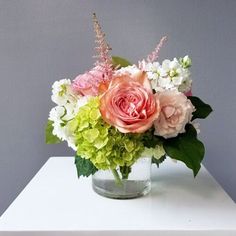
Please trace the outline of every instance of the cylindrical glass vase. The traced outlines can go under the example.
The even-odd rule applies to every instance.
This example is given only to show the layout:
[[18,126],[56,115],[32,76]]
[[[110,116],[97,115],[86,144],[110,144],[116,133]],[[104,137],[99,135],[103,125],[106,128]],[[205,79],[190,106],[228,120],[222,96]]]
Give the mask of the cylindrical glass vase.
[[95,173],[92,178],[92,183],[94,191],[100,195],[110,198],[119,199],[127,199],[140,197],[150,192],[151,188],[151,178],[150,180],[151,172],[151,157],[142,157],[137,160],[131,167],[130,173],[126,175],[123,174],[123,179],[121,174],[120,169],[114,170],[100,170]]

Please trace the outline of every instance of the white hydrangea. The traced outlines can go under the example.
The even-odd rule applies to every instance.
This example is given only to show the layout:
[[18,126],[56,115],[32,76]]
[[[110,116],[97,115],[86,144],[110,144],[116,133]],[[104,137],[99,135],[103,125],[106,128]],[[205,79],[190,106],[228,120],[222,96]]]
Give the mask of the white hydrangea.
[[62,118],[64,114],[65,116],[65,108],[61,106],[57,106],[53,108],[52,108],[49,114],[49,120],[53,121],[55,123],[63,123],[61,119],[61,116]]
[[153,157],[157,159],[159,159],[164,155],[166,154],[164,149],[162,145],[156,145],[156,147],[154,148],[149,148],[145,147],[145,148],[141,155],[143,157]]
[[172,60],[164,60],[161,65],[157,62],[152,63],[148,63],[144,65],[144,69],[147,73],[148,77],[151,82],[152,86],[156,91],[165,90],[172,90],[176,89],[181,92],[185,93],[189,91],[191,89],[192,81],[190,78],[190,73],[189,68],[191,65],[191,61],[189,57],[185,56],[184,58],[180,58],[179,60],[175,58],[171,61]]
[[70,120],[71,120],[75,117],[79,110],[82,106],[86,105],[90,96],[85,96],[78,98],[78,99],[76,103],[68,103],[64,106],[66,111],[66,115],[63,118],[63,119],[66,123],[64,127],[62,127],[62,132],[64,132],[65,136],[65,140],[66,140],[69,147],[76,151],[77,150],[75,142],[74,134],[70,131],[69,125],[68,125]]
[[63,141],[65,141],[67,138],[65,129],[65,125],[64,127],[63,124],[55,122],[53,124],[53,132],[52,130],[53,135],[57,136],[57,137]]
[[79,111],[80,107],[81,107],[87,104],[90,97],[91,99],[91,96],[90,96],[84,96],[80,97],[77,101],[74,109],[75,114],[76,113]]
[[57,82],[56,80],[52,86],[52,95],[51,97],[52,101],[58,105],[62,106],[66,104],[68,102],[72,102],[74,101],[76,96],[73,92],[71,86],[71,80],[69,79],[63,79],[58,81]]
[[57,106],[53,108],[52,108],[49,114],[49,120],[53,121],[53,129],[52,133],[59,138],[64,141],[65,140],[66,140],[65,125],[64,127],[65,123],[63,120],[64,115],[65,117],[66,112],[65,108],[62,106]]
[[69,125],[68,126],[69,121],[73,119],[75,117],[79,110],[79,108],[83,106],[88,102],[89,96],[84,96],[82,97],[77,97],[77,100],[75,99],[68,101],[63,105],[57,106],[51,109],[50,113],[49,114],[49,120],[53,121],[53,135],[55,135],[63,141],[67,141],[69,147],[70,147],[75,150],[76,150],[75,139],[73,133],[70,132]]
[[75,151],[77,151],[77,148],[75,142],[75,138],[73,137],[68,137],[67,142],[68,146],[74,150]]
[[123,67],[118,70],[115,71],[115,75],[120,75],[127,74],[132,75],[137,73],[141,70],[135,65],[133,65],[131,66]]

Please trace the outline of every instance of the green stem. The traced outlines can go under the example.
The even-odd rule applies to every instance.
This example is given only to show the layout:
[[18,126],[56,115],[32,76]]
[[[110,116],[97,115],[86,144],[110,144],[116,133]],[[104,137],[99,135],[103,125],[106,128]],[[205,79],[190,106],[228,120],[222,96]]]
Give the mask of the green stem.
[[113,175],[115,179],[116,184],[120,186],[122,185],[122,181],[116,169],[111,169]]
[[127,180],[131,171],[131,167],[129,166],[120,166],[120,170],[122,177],[123,180]]

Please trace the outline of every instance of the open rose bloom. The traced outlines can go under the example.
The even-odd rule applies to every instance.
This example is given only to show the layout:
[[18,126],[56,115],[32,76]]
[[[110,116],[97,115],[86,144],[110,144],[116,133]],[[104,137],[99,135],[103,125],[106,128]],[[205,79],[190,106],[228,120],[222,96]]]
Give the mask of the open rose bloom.
[[[158,60],[159,51],[166,39],[164,36],[153,52],[135,64],[129,62],[125,59],[118,57],[110,57],[110,48],[105,41],[105,37],[95,15],[94,18],[94,26],[96,37],[98,59],[94,66],[88,67],[88,71],[75,76],[72,80],[68,79],[56,81],[52,87],[52,100],[57,105],[51,110],[46,131],[47,143],[56,143],[62,141],[66,141],[70,147],[76,151],[76,159],[78,174],[87,176],[94,173],[100,169],[120,170],[127,174],[127,170],[145,153],[149,153],[154,163],[160,164],[167,156],[183,162],[192,170],[195,176],[199,171],[204,154],[204,147],[197,137],[198,131],[195,119],[205,119],[212,110],[210,106],[192,94],[191,59],[187,56],[180,58],[166,59],[162,61]],[[86,168],[81,170],[81,162],[86,162]]]
[[142,133],[149,129],[153,124],[154,121],[159,117],[160,109],[159,105],[159,101],[156,97],[152,92],[151,84],[150,83],[145,72],[141,71],[131,76],[127,74],[118,76],[114,76],[113,80],[110,83],[108,89],[101,97],[100,102],[101,102],[100,109],[102,116],[104,120],[112,125],[117,128],[120,132],[125,133]]

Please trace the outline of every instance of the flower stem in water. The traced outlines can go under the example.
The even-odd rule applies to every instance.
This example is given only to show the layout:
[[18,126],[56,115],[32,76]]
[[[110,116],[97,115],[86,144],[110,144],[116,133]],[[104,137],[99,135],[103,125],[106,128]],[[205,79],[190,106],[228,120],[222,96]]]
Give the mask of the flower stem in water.
[[116,184],[120,186],[122,185],[122,181],[116,169],[111,169],[113,175],[115,179]]
[[120,166],[120,172],[122,176],[122,178],[123,180],[127,180],[131,171],[131,167],[129,166]]

